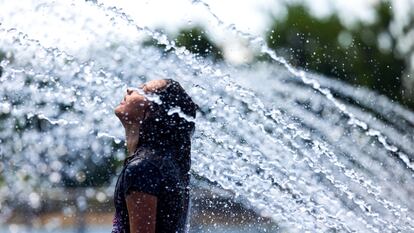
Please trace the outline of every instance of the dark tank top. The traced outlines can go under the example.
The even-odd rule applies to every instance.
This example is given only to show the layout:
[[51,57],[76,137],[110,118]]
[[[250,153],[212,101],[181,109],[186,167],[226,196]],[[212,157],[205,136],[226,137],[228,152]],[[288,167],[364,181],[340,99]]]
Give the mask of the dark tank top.
[[113,222],[113,226],[112,233],[130,233],[129,219],[126,202],[126,196],[133,191],[137,191],[153,195],[157,197],[156,233],[179,233],[188,231],[187,220],[189,200],[189,173],[182,174],[178,165],[174,158],[177,155],[175,150],[163,149],[163,151],[147,148],[139,148],[133,156],[126,159],[122,170],[119,175],[114,194],[115,214]]

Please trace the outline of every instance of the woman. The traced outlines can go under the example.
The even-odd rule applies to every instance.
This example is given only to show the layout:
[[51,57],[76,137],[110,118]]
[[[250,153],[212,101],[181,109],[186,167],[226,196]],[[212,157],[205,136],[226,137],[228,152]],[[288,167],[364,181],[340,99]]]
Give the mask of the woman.
[[114,199],[116,212],[112,232],[150,233],[157,232],[185,232],[188,211],[189,197],[189,179],[191,139],[194,129],[194,123],[191,119],[195,118],[197,107],[178,82],[169,79],[149,81],[137,90],[128,89],[126,95],[120,105],[116,107],[115,112],[125,129],[128,155],[124,163],[124,167],[118,179],[115,190]]

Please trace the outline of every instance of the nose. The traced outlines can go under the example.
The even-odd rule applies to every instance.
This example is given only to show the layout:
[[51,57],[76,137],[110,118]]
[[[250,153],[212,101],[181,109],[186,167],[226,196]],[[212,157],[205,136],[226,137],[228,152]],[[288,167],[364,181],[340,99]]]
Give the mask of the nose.
[[127,89],[127,94],[129,95],[134,91],[132,89],[128,88]]

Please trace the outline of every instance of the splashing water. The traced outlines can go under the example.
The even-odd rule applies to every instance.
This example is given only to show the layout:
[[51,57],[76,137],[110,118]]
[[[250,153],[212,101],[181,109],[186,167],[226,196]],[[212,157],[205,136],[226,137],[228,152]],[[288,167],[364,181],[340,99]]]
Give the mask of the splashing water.
[[[6,53],[0,64],[4,71],[0,79],[1,98],[0,111],[0,157],[0,203],[2,219],[6,219],[21,202],[39,209],[39,196],[44,196],[51,187],[60,187],[61,181],[67,179],[83,180],[90,166],[103,166],[107,158],[123,158],[123,151],[117,147],[123,137],[122,127],[112,113],[127,86],[135,86],[148,80],[160,78],[173,78],[181,83],[200,107],[196,123],[197,127],[193,143],[193,173],[211,180],[234,194],[233,198],[278,223],[282,230],[310,231],[407,232],[414,231],[413,215],[414,203],[411,197],[414,191],[413,172],[414,114],[384,97],[362,88],[351,87],[343,83],[295,69],[267,48],[262,40],[227,26],[214,14],[206,3],[198,1],[216,18],[217,22],[240,36],[248,38],[252,46],[259,44],[263,52],[283,65],[265,64],[248,67],[234,67],[224,64],[215,64],[197,57],[168,39],[166,35],[138,25],[120,9],[109,6],[75,1],[66,3],[29,2],[1,4],[13,14],[18,10],[41,14],[58,15],[64,8],[65,16],[52,18],[63,25],[81,25],[80,32],[92,35],[98,25],[105,25],[105,31],[98,35],[99,43],[89,46],[84,53],[73,53],[63,46],[56,48],[45,45],[19,29],[25,25],[3,23],[0,27],[0,50]],[[146,35],[166,46],[167,55],[162,51],[139,44]],[[84,19],[79,9],[95,12],[94,18]],[[46,23],[41,30],[58,38],[65,35],[54,34]],[[182,114],[179,109],[171,109],[170,114]],[[108,187],[106,195],[111,196],[113,191]],[[0,22],[7,22],[5,13]]]

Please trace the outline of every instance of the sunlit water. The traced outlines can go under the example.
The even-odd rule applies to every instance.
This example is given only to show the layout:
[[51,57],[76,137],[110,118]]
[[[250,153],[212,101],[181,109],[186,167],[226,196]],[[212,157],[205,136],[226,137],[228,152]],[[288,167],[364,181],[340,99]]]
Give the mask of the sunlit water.
[[[119,149],[123,144],[123,130],[112,110],[120,101],[126,88],[156,78],[173,78],[181,83],[200,107],[196,120],[197,128],[193,142],[192,173],[216,183],[222,188],[231,191],[234,201],[241,203],[279,224],[281,231],[305,231],[412,232],[414,228],[413,172],[414,138],[414,114],[386,98],[363,88],[350,87],[344,83],[295,69],[267,48],[261,39],[244,34],[233,27],[228,27],[216,17],[205,3],[200,4],[214,16],[218,24],[240,36],[248,38],[251,46],[257,46],[276,62],[237,67],[226,64],[214,64],[207,59],[202,59],[177,46],[162,33],[140,27],[119,9],[97,4],[73,1],[69,3],[34,2],[10,3],[0,1],[7,13],[0,15],[0,50],[5,52],[6,57],[1,63],[4,72],[0,78],[1,101],[0,108],[1,171],[0,194],[1,219],[6,220],[17,206],[40,207],[43,199],[48,197],[51,187],[64,193],[66,189],[59,189],[62,179],[69,178],[82,182],[88,174],[88,168],[105,166],[106,159],[112,157],[122,160],[125,152]],[[56,29],[73,27],[80,37],[96,38],[97,42],[76,53],[65,47],[67,33]],[[91,190],[78,199],[79,208],[84,208],[86,199],[104,200],[112,195],[113,183],[107,187]],[[141,42],[143,37],[151,37],[168,48],[169,54],[152,47],[142,47]],[[35,39],[26,31],[41,32],[56,40],[57,48]],[[26,19],[35,21],[29,30],[24,21],[11,21],[12,13],[19,14],[24,11],[31,12]],[[95,12],[93,18],[81,16],[84,11]],[[40,25],[42,15],[49,17]],[[70,40],[76,42],[76,36]]]

